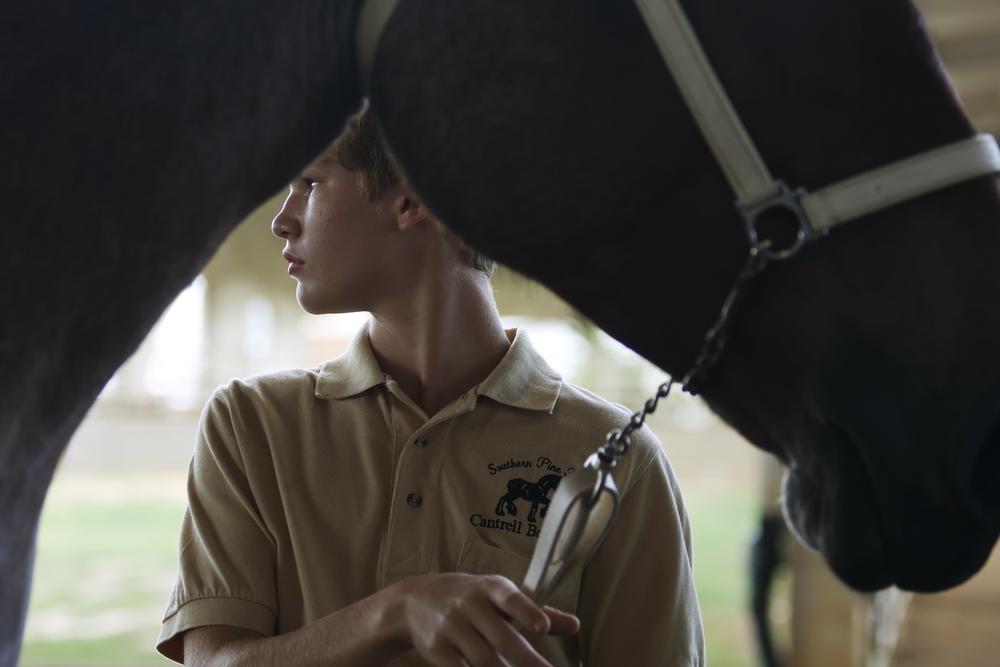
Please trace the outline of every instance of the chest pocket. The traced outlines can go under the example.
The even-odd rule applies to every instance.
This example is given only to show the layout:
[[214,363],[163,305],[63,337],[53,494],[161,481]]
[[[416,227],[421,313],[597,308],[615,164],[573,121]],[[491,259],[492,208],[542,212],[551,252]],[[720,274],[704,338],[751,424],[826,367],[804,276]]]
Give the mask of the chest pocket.
[[[462,547],[456,571],[469,574],[496,574],[504,576],[520,587],[528,568],[530,559],[519,554],[473,540],[467,540]],[[582,571],[580,565],[566,574],[563,580],[554,592],[548,604],[561,610],[572,613],[576,613]]]

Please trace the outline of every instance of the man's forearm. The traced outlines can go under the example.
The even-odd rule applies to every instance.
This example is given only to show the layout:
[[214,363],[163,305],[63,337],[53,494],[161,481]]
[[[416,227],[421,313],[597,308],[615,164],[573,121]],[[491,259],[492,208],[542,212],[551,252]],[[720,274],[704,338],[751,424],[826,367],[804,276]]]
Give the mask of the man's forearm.
[[399,600],[395,590],[390,587],[292,632],[265,638],[239,639],[214,646],[207,646],[185,640],[186,664],[196,667],[285,667],[291,664],[303,667],[321,667],[383,665],[410,647],[405,640],[399,616]]

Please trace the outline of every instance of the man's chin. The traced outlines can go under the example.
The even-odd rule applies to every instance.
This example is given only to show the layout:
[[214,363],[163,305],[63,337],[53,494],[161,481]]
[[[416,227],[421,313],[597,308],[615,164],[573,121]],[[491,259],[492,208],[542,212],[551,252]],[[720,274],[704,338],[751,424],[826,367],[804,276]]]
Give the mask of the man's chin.
[[317,315],[326,314],[330,311],[325,311],[321,309],[317,308],[313,306],[308,302],[301,299],[298,299],[299,306],[308,314]]
[[327,314],[335,311],[329,308],[329,300],[320,297],[299,282],[296,288],[296,299],[300,307],[307,313],[315,315]]
[[368,308],[360,304],[327,298],[321,298],[305,289],[300,283],[296,291],[296,298],[299,305],[306,313],[314,315],[339,314],[344,314],[360,312],[367,312]]
[[296,299],[298,304],[306,313],[313,314],[320,314],[317,310],[313,302],[305,293],[300,282],[296,289]]

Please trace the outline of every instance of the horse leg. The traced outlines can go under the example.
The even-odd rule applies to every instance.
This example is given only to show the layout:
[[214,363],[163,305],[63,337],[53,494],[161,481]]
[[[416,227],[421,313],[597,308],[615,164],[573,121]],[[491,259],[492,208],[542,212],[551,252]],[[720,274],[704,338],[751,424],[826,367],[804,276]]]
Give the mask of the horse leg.
[[[20,420],[10,420],[11,413],[7,414],[0,438],[0,509],[0,534],[3,538],[0,542],[0,611],[0,667],[12,667],[17,664],[21,638],[24,628],[29,600],[38,522],[47,489],[69,434],[85,413],[81,410],[62,432],[46,437],[38,429],[37,425],[45,423],[43,415],[32,415],[30,408],[24,408]],[[4,442],[17,443],[21,447],[7,450],[3,447]],[[11,408],[24,407],[16,404]]]
[[769,614],[771,591],[775,572],[782,563],[779,541],[785,529],[784,518],[779,514],[770,512],[764,514],[759,525],[759,530],[752,541],[750,552],[751,609],[760,663],[766,667],[780,667],[782,662],[775,647]]
[[536,514],[538,509],[539,501],[536,500],[532,502],[531,508],[527,518],[530,523],[536,523]]
[[517,516],[517,509],[510,495],[504,495],[498,502],[495,512],[498,516],[505,516],[505,511],[513,516]]
[[46,489],[46,484],[30,481],[24,477],[15,479],[5,470],[0,479],[0,505],[5,509],[0,514],[0,531],[4,536],[4,545],[0,550],[0,571],[4,572],[0,580],[0,598],[5,602],[0,609],[0,665],[12,667],[18,663],[19,644],[24,628],[29,598],[36,533],[44,494],[37,491]]

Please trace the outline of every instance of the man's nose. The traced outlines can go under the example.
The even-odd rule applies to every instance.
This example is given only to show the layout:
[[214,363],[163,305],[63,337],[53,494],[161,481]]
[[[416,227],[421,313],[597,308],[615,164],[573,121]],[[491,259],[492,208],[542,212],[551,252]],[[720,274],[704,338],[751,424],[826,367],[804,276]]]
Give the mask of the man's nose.
[[290,192],[286,198],[281,208],[272,220],[271,227],[272,234],[280,238],[286,239],[298,235],[299,229],[299,223],[295,211],[293,199],[295,195]]

